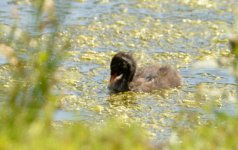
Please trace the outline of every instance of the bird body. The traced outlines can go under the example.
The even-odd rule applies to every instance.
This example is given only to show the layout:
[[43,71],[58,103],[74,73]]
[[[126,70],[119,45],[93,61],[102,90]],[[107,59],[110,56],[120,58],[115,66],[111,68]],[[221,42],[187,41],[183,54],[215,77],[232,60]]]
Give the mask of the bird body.
[[109,90],[113,93],[123,92],[127,91],[142,92],[150,92],[154,90],[173,88],[181,86],[181,77],[178,71],[167,65],[162,66],[158,65],[154,65],[146,66],[141,68],[137,68],[136,62],[132,56],[132,55],[123,52],[119,52],[112,58],[110,66],[111,72],[111,76],[109,86]]

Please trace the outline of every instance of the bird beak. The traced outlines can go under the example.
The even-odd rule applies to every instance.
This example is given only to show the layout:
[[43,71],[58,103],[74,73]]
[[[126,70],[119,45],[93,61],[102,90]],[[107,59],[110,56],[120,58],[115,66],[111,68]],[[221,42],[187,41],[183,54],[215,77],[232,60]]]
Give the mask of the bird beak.
[[111,75],[110,80],[110,84],[111,84],[122,78],[123,74],[119,74],[121,75],[113,74],[115,75]]

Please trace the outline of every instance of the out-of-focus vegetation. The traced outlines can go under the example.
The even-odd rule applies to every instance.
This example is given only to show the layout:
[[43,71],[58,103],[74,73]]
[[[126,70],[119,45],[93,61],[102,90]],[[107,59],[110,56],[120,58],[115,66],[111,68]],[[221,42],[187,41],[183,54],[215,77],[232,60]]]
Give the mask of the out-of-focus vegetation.
[[[109,121],[98,126],[81,123],[62,123],[53,121],[53,115],[57,107],[57,103],[59,100],[57,88],[55,88],[60,79],[56,74],[62,61],[65,57],[66,51],[70,49],[69,39],[72,41],[76,41],[83,47],[89,48],[96,47],[102,42],[107,45],[115,45],[119,47],[125,48],[125,42],[127,47],[138,49],[142,47],[148,48],[153,42],[157,43],[155,47],[159,45],[165,47],[161,37],[165,35],[169,45],[174,43],[175,39],[182,36],[181,31],[172,25],[165,23],[161,23],[159,19],[155,19],[149,16],[140,20],[127,14],[113,15],[108,14],[103,17],[113,19],[116,21],[109,25],[107,23],[96,21],[88,26],[81,26],[75,29],[87,30],[91,30],[94,35],[80,35],[76,38],[71,39],[63,37],[60,29],[62,21],[58,17],[65,14],[55,12],[55,4],[53,0],[37,0],[31,2],[27,1],[33,8],[36,12],[32,16],[34,19],[32,26],[36,27],[34,34],[30,34],[23,31],[16,27],[0,26],[0,40],[1,38],[0,51],[7,57],[8,63],[0,67],[6,68],[5,76],[9,77],[8,83],[1,90],[1,96],[5,98],[1,105],[0,118],[0,149],[145,149],[160,148],[156,146],[148,146],[151,144],[146,137],[147,133],[140,127],[133,124],[125,124],[117,120]],[[215,118],[208,121],[201,122],[200,116],[195,113],[187,112],[176,120],[175,137],[171,137],[171,141],[165,142],[164,148],[173,149],[238,149],[236,142],[238,139],[237,134],[237,117],[225,115],[221,113],[216,113]],[[190,54],[180,52],[176,53],[165,52],[152,55],[158,61],[173,60],[179,57],[181,67],[187,66],[192,60]],[[89,51],[81,54],[78,58],[74,58],[76,62],[81,60],[90,61],[96,61],[100,64],[107,65],[107,62],[113,53],[104,53]],[[133,105],[133,101],[134,95],[115,95],[107,101],[112,105],[118,105],[122,107],[125,105]],[[153,5],[153,1],[138,1],[136,8],[146,8],[160,12],[162,8]],[[200,91],[194,96],[195,101],[187,100],[183,100],[182,103],[191,107],[199,105],[204,93]],[[215,7],[215,5],[200,1],[181,1],[192,8],[205,6],[206,8]],[[236,56],[233,64],[235,73],[238,72],[237,65],[238,43],[235,39],[231,41],[234,55]],[[212,107],[206,108],[209,111],[213,111],[213,105],[220,105],[221,101],[219,96],[209,96],[209,91],[207,98],[215,101],[209,101]],[[195,26],[200,26],[201,21],[183,20],[189,27],[191,22]],[[80,77],[72,75],[70,80],[64,79],[70,84],[74,84]],[[99,105],[91,108],[97,112],[103,111],[104,107]],[[206,58],[214,53],[205,50],[201,52]],[[151,120],[151,125],[158,129],[157,120]],[[132,25],[132,31],[124,28],[128,23]],[[209,28],[218,28],[211,23],[207,22]],[[184,118],[189,119],[185,126],[181,122]],[[114,36],[118,38],[114,43],[109,40]],[[132,24],[132,23],[138,20],[143,25]],[[230,55],[228,51],[223,51],[224,56]],[[108,3],[109,1],[103,0],[99,3]],[[185,128],[190,122],[192,127]],[[148,93],[140,96],[149,97]],[[125,20],[122,19],[128,17],[131,19]],[[171,114],[164,113],[165,117]],[[74,100],[78,103],[81,99]],[[152,59],[144,59],[149,62]],[[154,22],[152,26],[148,23]],[[138,43],[137,39],[143,41]],[[159,29],[164,26],[164,30]],[[172,36],[174,32],[177,36]],[[126,114],[124,118],[129,118]],[[61,96],[60,100],[64,102]],[[44,34],[45,30],[49,31]],[[211,34],[206,33],[207,36]]]
[[[58,68],[61,62],[64,57],[65,53],[70,47],[69,41],[61,38],[59,28],[61,24],[57,15],[65,15],[55,13],[55,6],[53,0],[39,0],[29,3],[35,11],[31,18],[34,18],[33,25],[35,27],[35,34],[31,35],[24,32],[16,27],[1,26],[1,42],[0,46],[1,54],[5,56],[8,63],[1,67],[9,68],[5,72],[10,79],[8,84],[6,84],[5,89],[0,89],[6,94],[2,94],[5,99],[1,105],[0,118],[0,149],[106,149],[149,149],[148,145],[140,129],[136,126],[130,127],[116,121],[111,121],[100,128],[93,126],[92,127],[77,123],[65,126],[65,124],[59,122],[54,123],[52,118],[56,108],[57,96],[57,92],[54,87],[58,81],[56,74]],[[51,30],[46,34],[42,34],[46,29]]]
[[237,143],[238,138],[236,133],[238,132],[237,126],[238,124],[238,120],[237,122],[238,117],[231,116],[227,116],[223,114],[217,114],[216,116],[217,118],[212,122],[207,123],[204,125],[198,125],[191,130],[182,129],[178,130],[178,137],[180,137],[171,143],[173,143],[170,147],[170,149],[180,149],[184,150],[185,149],[229,149],[233,150],[238,148]]

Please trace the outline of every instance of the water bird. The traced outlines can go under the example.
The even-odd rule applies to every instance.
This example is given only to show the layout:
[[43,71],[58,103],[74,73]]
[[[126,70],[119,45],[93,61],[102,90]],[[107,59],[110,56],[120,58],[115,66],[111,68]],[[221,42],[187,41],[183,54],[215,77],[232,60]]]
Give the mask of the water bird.
[[111,93],[116,93],[128,91],[141,92],[150,92],[154,90],[166,89],[171,88],[180,87],[181,85],[181,77],[178,71],[167,65],[152,65],[139,68],[137,68],[137,64],[135,60],[131,54],[123,52],[119,52],[113,56],[111,60],[110,67],[110,81],[108,87]]

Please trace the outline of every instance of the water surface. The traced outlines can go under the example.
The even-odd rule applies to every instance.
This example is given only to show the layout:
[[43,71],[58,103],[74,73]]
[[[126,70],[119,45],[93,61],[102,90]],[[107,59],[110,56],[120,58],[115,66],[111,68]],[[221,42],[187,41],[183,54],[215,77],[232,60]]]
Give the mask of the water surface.
[[[228,30],[234,23],[234,15],[232,11],[233,7],[238,6],[238,2],[235,0],[195,1],[189,2],[185,0],[169,0],[163,1],[151,0],[147,1],[137,0],[128,1],[124,0],[113,0],[107,1],[87,0],[83,2],[56,0],[57,11],[63,11],[67,16],[61,18],[63,25],[61,28],[62,38],[66,38],[70,40],[72,44],[72,48],[67,50],[67,57],[59,69],[59,75],[62,79],[55,89],[61,91],[60,109],[55,113],[55,121],[83,121],[92,124],[100,124],[110,117],[120,119],[126,123],[136,122],[146,128],[154,141],[163,141],[168,139],[172,133],[172,128],[176,120],[181,112],[185,111],[185,120],[189,118],[191,114],[198,113],[201,121],[213,118],[213,112],[219,111],[228,113],[232,115],[236,113],[236,109],[232,100],[235,95],[235,81],[227,64],[231,58],[228,42]],[[108,93],[107,87],[109,76],[109,65],[111,57],[118,51],[132,52],[138,63],[139,66],[153,63],[158,64],[168,64],[172,65],[180,71],[183,77],[183,87],[180,89],[174,89],[166,91],[156,91],[152,93],[126,93],[110,96]],[[24,31],[34,35],[35,27],[31,26],[33,9],[28,5],[24,3],[16,5],[9,0],[0,0],[0,23],[9,26],[16,24]],[[0,56],[0,63],[2,64],[1,72],[4,72],[5,57]],[[211,112],[205,112],[202,108],[213,105]],[[19,16],[19,20],[13,17],[14,10],[18,10]],[[1,82],[5,82],[7,75],[5,74],[1,74]],[[219,67],[218,61],[222,63],[225,67]],[[45,33],[50,32],[50,30],[46,30]]]

